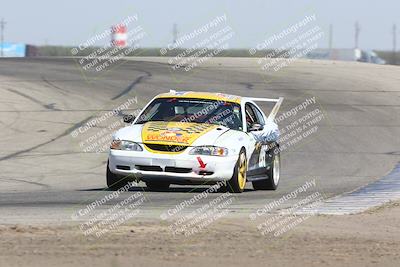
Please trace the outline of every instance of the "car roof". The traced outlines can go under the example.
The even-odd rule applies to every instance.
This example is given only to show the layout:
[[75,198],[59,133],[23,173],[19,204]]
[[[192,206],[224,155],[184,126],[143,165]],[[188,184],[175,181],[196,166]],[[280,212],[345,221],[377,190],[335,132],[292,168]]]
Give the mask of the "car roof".
[[170,92],[157,95],[155,98],[195,98],[200,99],[217,100],[229,102],[232,102],[240,104],[242,99],[242,97],[234,95],[227,94],[221,93],[205,92],[183,91],[177,91],[171,90]]

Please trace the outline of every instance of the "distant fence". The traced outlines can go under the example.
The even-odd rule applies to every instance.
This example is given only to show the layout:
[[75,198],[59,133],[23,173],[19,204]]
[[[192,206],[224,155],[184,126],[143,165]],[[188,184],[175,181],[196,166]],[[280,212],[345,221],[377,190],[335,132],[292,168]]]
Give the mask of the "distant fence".
[[[167,53],[162,55],[160,51],[161,48],[139,48],[127,54],[129,56],[167,56],[165,57],[177,56],[184,52],[187,49],[179,48],[171,50],[167,50]],[[40,56],[72,56],[71,51],[74,47],[52,46],[39,46],[38,48]],[[218,55],[224,57],[263,57],[266,53],[274,51],[272,50],[257,51],[257,53],[253,55],[249,53],[248,49],[231,49],[227,50],[224,50]],[[83,50],[84,51],[80,51],[74,56],[87,56],[98,49],[100,47],[90,47]],[[202,53],[205,54],[214,50],[210,50]],[[196,50],[195,50],[190,54],[195,54]],[[199,52],[203,49],[198,49]]]
[[[16,56],[20,57],[25,56],[29,57],[36,56],[73,56],[71,50],[76,47],[60,46],[37,46],[21,44],[14,44],[14,46],[5,43],[2,51],[15,51],[13,52],[9,52],[8,56]],[[256,58],[263,57],[267,54],[272,55],[275,57],[285,57],[286,51],[281,51],[278,53],[272,53],[274,49],[266,50],[256,50],[255,54],[250,54],[249,49],[228,49],[220,51],[222,52],[217,55],[223,57],[251,57]],[[174,57],[183,53],[187,49],[179,48],[171,50],[167,50],[167,53],[162,55],[159,48],[139,48],[127,54],[127,56],[157,56]],[[386,64],[400,65],[400,51],[396,53],[389,51],[378,51],[374,51],[379,57],[386,61]],[[74,56],[88,56],[100,47],[90,47],[83,50],[84,51],[80,51]],[[207,52],[203,53],[207,55]]]

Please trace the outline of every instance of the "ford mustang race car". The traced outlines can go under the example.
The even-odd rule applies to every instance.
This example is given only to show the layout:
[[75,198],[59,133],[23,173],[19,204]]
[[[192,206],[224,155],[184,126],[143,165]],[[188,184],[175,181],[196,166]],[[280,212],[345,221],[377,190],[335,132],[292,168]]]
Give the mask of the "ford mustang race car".
[[[114,189],[122,187],[130,181],[144,181],[150,190],[165,190],[172,184],[212,184],[223,182],[227,190],[238,193],[243,192],[247,181],[252,182],[254,190],[275,190],[278,186],[280,175],[280,157],[278,141],[279,133],[278,125],[273,121],[284,98],[275,99],[242,97],[218,93],[186,92],[172,91],[158,95],[149,102],[137,117],[130,115],[124,117],[124,121],[132,124],[119,130],[114,134],[110,149],[107,167],[107,187]],[[256,104],[257,101],[276,102],[272,110],[267,117]]]

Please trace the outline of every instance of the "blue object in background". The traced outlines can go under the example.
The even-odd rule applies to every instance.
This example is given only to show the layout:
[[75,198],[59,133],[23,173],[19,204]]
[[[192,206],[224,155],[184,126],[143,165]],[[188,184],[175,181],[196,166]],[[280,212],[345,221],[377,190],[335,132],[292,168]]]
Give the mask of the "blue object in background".
[[0,43],[0,51],[2,47],[3,49],[3,57],[25,57],[26,51],[26,45],[21,43],[10,43],[4,42],[6,43]]

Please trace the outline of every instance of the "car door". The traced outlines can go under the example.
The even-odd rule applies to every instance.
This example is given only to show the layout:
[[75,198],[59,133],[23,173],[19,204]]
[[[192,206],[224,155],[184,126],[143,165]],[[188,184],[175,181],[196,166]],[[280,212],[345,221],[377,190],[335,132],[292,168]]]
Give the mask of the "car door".
[[248,176],[256,176],[261,174],[265,172],[265,165],[266,145],[263,139],[264,129],[265,123],[265,119],[261,111],[251,102],[247,102],[245,105],[245,112],[247,128],[247,134],[249,135],[251,142],[253,148],[249,156],[248,167]]

